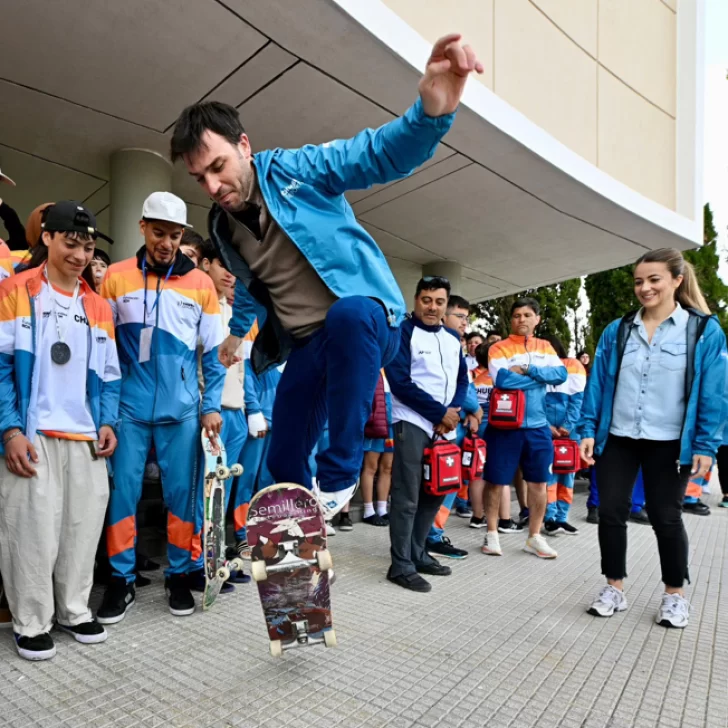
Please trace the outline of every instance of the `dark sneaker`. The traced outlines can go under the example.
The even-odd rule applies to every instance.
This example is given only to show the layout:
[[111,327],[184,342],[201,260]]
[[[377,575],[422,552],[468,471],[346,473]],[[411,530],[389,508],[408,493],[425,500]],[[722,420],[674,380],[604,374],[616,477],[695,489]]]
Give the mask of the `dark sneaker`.
[[15,633],[16,648],[20,656],[25,659],[33,661],[39,661],[51,659],[56,655],[56,648],[52,638],[49,633],[43,633],[32,637],[22,636]]
[[599,522],[598,507],[589,507],[587,516],[586,521],[591,524],[598,524]]
[[389,520],[380,516],[376,513],[372,515],[362,519],[364,523],[375,526],[380,527],[385,527],[389,525]]
[[165,589],[168,599],[170,613],[175,616],[187,616],[193,614],[195,610],[195,602],[190,589],[188,575],[184,574],[174,574],[165,579]]
[[423,593],[431,591],[432,588],[431,584],[424,579],[417,573],[405,575],[391,576],[391,571],[388,571],[387,576],[387,580],[404,588],[417,592],[421,592]]
[[342,512],[339,516],[338,526],[339,530],[344,531],[352,531],[354,527],[352,520],[349,513]]
[[[204,569],[200,569],[188,573],[188,579],[187,586],[191,591],[202,592],[205,590],[206,582]],[[220,594],[227,594],[235,591],[235,587],[229,581],[224,582],[220,591]]]
[[468,506],[457,506],[456,509],[456,515],[462,518],[470,518],[472,515],[472,509]]
[[564,532],[560,524],[555,521],[545,521],[544,526],[545,535],[554,536]]
[[92,620],[81,624],[73,626],[68,626],[57,623],[58,628],[70,634],[79,642],[85,644],[94,644],[106,641],[108,635],[104,627],[95,620]]
[[706,516],[710,515],[710,509],[708,505],[699,500],[694,503],[683,503],[683,511],[686,513],[690,513],[696,515]]
[[418,573],[423,574],[439,576],[446,576],[451,575],[452,571],[451,568],[438,562],[434,561],[434,562],[417,566],[416,568]]
[[127,612],[135,603],[135,587],[133,583],[127,583],[125,579],[120,577],[113,577],[104,594],[102,603],[97,612],[96,619],[99,624],[114,624],[123,620]]
[[630,512],[629,520],[635,523],[646,525],[650,525],[649,516],[644,508],[638,511]]
[[485,516],[479,518],[472,515],[470,522],[469,527],[476,529],[487,527],[487,521]]
[[563,521],[561,522],[557,522],[557,524],[560,528],[562,533],[569,535],[576,535],[580,532],[578,529],[567,522]]
[[230,576],[227,583],[232,584],[246,584],[250,582],[251,578],[249,575],[245,574],[243,570],[239,570],[237,571],[231,571]]
[[151,585],[151,579],[143,575],[139,571],[135,571],[135,581],[134,583],[136,588],[142,588]]
[[151,560],[143,553],[137,552],[136,557],[136,567],[137,571],[156,571],[160,569],[160,564],[156,562]]
[[524,526],[528,525],[529,519],[529,508],[525,508],[520,511],[519,518],[519,525]]
[[728,495],[724,495],[720,503],[719,502],[719,507],[728,508]]
[[467,551],[453,546],[449,538],[444,536],[440,541],[427,541],[426,545],[426,549],[429,554],[433,556],[437,555],[455,559],[462,559],[468,556],[468,552]]
[[506,534],[510,533],[521,532],[525,529],[521,524],[517,523],[512,519],[499,519],[498,528],[498,532]]

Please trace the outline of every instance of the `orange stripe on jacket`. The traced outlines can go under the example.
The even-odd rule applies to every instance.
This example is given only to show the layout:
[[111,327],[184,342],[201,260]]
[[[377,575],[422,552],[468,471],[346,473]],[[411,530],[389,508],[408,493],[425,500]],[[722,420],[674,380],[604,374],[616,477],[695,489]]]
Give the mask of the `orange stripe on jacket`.
[[192,552],[193,524],[182,520],[170,512],[168,515],[167,529],[168,543],[178,548]]
[[107,527],[106,532],[106,536],[107,550],[109,558],[113,557],[129,549],[134,548],[136,535],[136,517],[132,515],[125,518],[113,525]]
[[246,503],[239,506],[234,510],[233,518],[234,520],[234,527],[236,531],[238,531],[246,527],[247,516],[249,508],[249,504]]

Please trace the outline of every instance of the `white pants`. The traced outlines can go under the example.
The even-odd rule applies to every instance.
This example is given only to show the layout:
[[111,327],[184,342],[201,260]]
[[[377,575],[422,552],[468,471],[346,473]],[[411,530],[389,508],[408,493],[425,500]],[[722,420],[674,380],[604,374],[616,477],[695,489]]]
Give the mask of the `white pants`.
[[10,473],[3,458],[0,464],[0,568],[16,634],[30,637],[47,632],[52,628],[54,615],[63,625],[74,626],[93,619],[87,603],[92,585],[95,556],[104,521],[109,494],[109,486],[105,458],[93,459],[88,442],[58,439],[37,435],[34,442],[39,461],[34,467],[38,473],[31,480]]

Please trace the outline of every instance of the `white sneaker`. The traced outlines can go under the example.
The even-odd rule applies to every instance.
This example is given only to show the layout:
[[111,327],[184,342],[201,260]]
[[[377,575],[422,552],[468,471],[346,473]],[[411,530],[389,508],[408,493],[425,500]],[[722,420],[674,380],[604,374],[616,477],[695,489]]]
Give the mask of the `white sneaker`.
[[627,601],[623,592],[611,585],[606,585],[601,590],[597,598],[588,610],[589,614],[602,617],[610,617],[616,612],[621,612],[627,610]]
[[318,498],[324,513],[325,520],[329,521],[333,519],[352,498],[358,486],[358,481],[351,486],[342,490],[334,492],[322,492],[317,484],[313,491]]
[[487,532],[481,550],[483,554],[502,556],[502,550],[500,545],[498,532]]
[[524,551],[535,555],[543,559],[553,559],[557,557],[557,551],[550,547],[542,535],[538,534],[528,538],[524,547]]
[[329,536],[335,536],[337,532],[329,520],[325,522],[326,528],[326,535]]
[[659,625],[666,627],[683,629],[688,625],[690,608],[689,602],[683,597],[677,594],[672,594],[664,593],[656,620]]

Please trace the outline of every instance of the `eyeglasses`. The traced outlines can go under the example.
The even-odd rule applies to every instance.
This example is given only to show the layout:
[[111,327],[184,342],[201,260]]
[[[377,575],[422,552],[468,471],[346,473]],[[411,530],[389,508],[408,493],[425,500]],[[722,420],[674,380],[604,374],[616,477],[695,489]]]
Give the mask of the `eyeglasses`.
[[461,320],[465,320],[468,318],[468,314],[460,313],[452,313],[447,315],[452,316],[453,316]]

